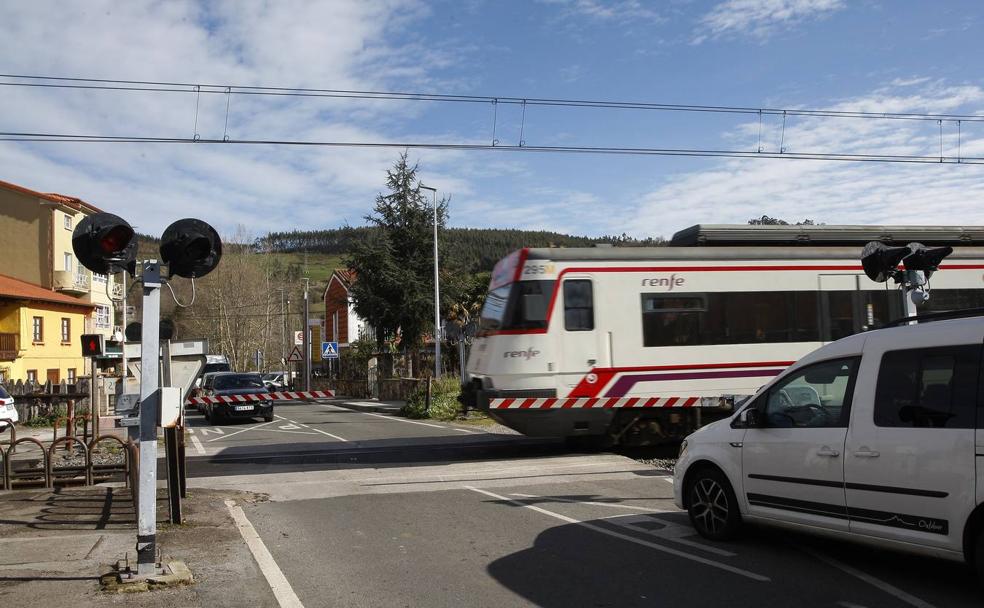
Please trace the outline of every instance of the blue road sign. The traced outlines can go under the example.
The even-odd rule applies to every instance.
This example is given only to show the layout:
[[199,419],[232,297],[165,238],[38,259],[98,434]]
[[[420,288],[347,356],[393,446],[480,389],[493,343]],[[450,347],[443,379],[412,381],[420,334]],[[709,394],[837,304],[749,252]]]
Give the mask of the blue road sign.
[[322,359],[333,359],[338,358],[338,342],[322,342]]

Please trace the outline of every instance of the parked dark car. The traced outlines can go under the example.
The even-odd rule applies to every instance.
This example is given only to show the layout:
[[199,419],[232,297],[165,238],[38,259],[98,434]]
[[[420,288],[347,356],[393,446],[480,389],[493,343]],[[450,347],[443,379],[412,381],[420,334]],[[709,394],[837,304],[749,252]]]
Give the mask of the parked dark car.
[[[272,421],[274,417],[274,407],[271,399],[261,401],[253,401],[206,403],[204,413],[206,420],[214,424],[227,420],[246,419],[261,417],[268,422]],[[227,372],[213,374],[209,379],[209,386],[205,392],[205,396],[234,396],[239,395],[262,394],[268,392],[259,373],[245,373]]]

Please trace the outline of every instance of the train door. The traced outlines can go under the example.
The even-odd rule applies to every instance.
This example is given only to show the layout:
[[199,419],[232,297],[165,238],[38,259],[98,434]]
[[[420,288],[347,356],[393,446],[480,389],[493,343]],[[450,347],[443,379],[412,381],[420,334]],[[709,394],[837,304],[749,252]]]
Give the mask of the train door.
[[598,343],[598,329],[596,323],[595,296],[595,281],[591,275],[579,274],[566,277],[562,282],[559,313],[561,313],[560,326],[560,339],[559,374],[562,385],[569,387],[577,386],[595,366],[600,365]]

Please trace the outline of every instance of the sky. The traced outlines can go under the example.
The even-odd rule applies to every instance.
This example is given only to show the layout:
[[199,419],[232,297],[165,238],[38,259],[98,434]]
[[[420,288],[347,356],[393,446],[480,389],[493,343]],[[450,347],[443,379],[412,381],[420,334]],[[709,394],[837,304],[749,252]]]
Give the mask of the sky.
[[[957,158],[984,157],[984,122],[840,118],[743,114],[545,106],[523,105],[241,95],[197,94],[192,86],[165,92],[0,86],[0,132],[233,140],[229,143],[101,143],[0,141],[0,179],[36,190],[71,195],[127,218],[141,233],[157,234],[178,217],[203,218],[225,235],[362,225],[402,147],[235,145],[234,140],[405,143],[499,144],[500,150],[409,149],[422,181],[450,199],[450,226],[536,229],[594,236],[666,237],[696,223],[742,223],[760,215],[833,224],[984,225],[984,166],[955,162]],[[742,107],[984,116],[984,6],[976,2],[877,0],[506,0],[144,1],[31,2],[0,2],[0,70],[1,74],[246,86],[405,92],[525,99],[540,98]],[[924,164],[510,151],[523,145],[736,150],[769,152],[943,156],[944,163]],[[0,84],[26,81],[0,77]]]

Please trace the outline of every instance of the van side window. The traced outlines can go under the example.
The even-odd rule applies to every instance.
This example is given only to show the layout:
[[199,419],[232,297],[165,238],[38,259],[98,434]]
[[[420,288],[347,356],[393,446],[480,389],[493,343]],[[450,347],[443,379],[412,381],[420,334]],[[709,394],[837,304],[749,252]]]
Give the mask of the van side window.
[[563,288],[564,298],[564,307],[565,329],[569,331],[587,331],[594,330],[592,281],[588,280],[566,280]]
[[981,345],[964,345],[932,348],[900,350],[887,352],[882,357],[876,389],[874,421],[878,427],[975,428],[977,393]]
[[804,427],[808,428],[847,427],[858,358],[847,358],[827,361],[811,365],[785,378],[770,389],[765,400],[765,413],[766,425],[772,427]]

